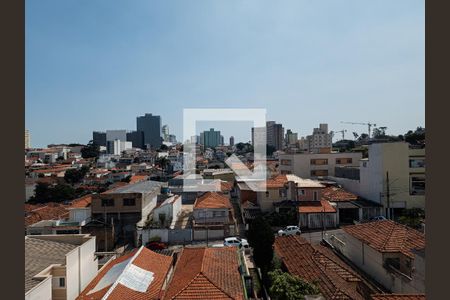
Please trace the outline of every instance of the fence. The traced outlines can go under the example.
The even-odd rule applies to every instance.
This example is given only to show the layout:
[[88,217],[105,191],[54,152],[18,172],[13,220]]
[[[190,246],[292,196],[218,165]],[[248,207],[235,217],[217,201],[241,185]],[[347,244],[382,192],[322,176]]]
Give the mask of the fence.
[[180,244],[189,243],[193,240],[192,233],[192,229],[145,229],[139,232],[138,235],[140,234],[142,239],[142,244],[145,245],[151,238],[156,237],[160,237],[162,242],[170,244]]

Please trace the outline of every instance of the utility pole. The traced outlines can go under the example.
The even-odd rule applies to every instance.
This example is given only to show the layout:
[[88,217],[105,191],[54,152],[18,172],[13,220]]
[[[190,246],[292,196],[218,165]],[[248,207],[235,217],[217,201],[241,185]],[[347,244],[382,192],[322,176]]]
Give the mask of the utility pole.
[[386,184],[387,192],[386,190],[387,207],[387,218],[390,219],[391,219],[390,201],[390,195],[389,178],[389,173],[387,170],[386,175]]

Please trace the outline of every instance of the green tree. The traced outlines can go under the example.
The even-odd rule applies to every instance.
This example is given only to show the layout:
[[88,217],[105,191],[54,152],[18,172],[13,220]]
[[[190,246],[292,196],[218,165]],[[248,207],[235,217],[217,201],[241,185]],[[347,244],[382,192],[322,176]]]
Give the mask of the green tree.
[[98,158],[100,151],[100,146],[96,144],[91,140],[86,146],[81,149],[81,154],[83,158]]
[[47,183],[37,183],[35,190],[35,195],[29,199],[29,203],[40,203],[57,202],[61,202],[74,199],[78,196],[75,190],[70,185],[64,184],[59,184],[52,186]]
[[264,273],[266,273],[270,266],[273,258],[273,245],[275,238],[270,225],[265,218],[260,216],[253,220],[250,226],[248,233],[248,239],[250,244],[253,248],[253,257],[257,265],[261,268]]
[[78,183],[79,182],[84,178],[89,171],[89,167],[85,166],[83,166],[79,169],[70,169],[66,170],[64,177],[64,179],[67,183],[72,184]]
[[315,285],[309,283],[297,276],[290,275],[289,273],[283,272],[279,269],[268,273],[271,280],[271,285],[269,289],[270,294],[273,299],[280,300],[288,300],[305,299],[305,295],[317,295],[321,292]]
[[162,151],[166,151],[170,149],[169,148],[167,145],[163,144],[162,143],[160,148]]

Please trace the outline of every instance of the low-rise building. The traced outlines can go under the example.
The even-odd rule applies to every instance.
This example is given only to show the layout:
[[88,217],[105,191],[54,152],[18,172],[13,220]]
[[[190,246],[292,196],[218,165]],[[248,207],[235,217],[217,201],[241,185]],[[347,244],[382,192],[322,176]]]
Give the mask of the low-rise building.
[[246,299],[247,292],[244,286],[243,274],[241,275],[240,271],[243,260],[239,259],[239,254],[236,247],[225,247],[221,248],[183,248],[174,269],[173,275],[164,294],[163,299],[230,299],[241,300]]
[[294,174],[303,178],[312,178],[334,176],[336,166],[359,166],[359,161],[362,157],[362,153],[358,152],[332,152],[328,153],[307,153],[285,154],[279,154],[279,169],[281,174]]
[[292,275],[297,276],[311,284],[315,284],[320,291],[320,295],[324,297],[319,299],[350,299],[354,300],[361,299],[368,299],[371,294],[378,291],[371,283],[361,277],[356,270],[351,267],[342,260],[328,248],[322,245],[313,245],[301,236],[276,237],[274,245],[275,255],[282,261],[282,269]]
[[416,252],[425,249],[425,236],[421,232],[390,220],[383,220],[342,227],[345,233],[338,238],[331,239],[331,243],[345,255],[350,261],[380,284],[393,293],[425,293],[424,271],[425,258]]
[[97,276],[93,278],[77,298],[77,300],[125,299],[161,299],[163,289],[167,286],[168,277],[172,269],[172,257],[156,253],[142,246],[130,253],[122,256],[110,262],[102,267]]
[[64,300],[74,300],[80,293],[97,274],[98,266],[98,262],[95,256],[95,238],[88,235],[42,235],[38,236],[25,236],[25,300],[43,299]]
[[143,227],[147,221],[150,214],[157,204],[157,197],[161,192],[161,188],[167,184],[154,181],[143,181],[134,184],[130,184],[110,190],[100,194],[93,195],[92,202],[92,218],[108,223],[113,223],[115,227],[115,233],[127,241],[134,242],[135,240],[136,227]]

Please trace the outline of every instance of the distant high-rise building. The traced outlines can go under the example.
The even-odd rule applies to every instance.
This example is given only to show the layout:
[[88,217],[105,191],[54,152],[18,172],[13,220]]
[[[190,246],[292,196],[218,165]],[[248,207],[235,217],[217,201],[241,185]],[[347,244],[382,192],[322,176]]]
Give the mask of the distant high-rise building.
[[224,144],[224,138],[221,134],[220,137],[220,144],[219,145],[223,146]]
[[198,135],[194,135],[196,136],[191,136],[190,143],[195,144],[199,144],[200,142],[200,136]]
[[144,133],[141,131],[130,131],[132,132],[127,132],[126,136],[126,140],[132,142],[132,146],[133,148],[137,148],[144,149]]
[[274,121],[268,121],[267,123],[266,121],[267,139],[267,143],[268,145],[273,147],[277,150],[281,150],[283,147],[284,127],[283,129],[282,124],[278,124]]
[[168,142],[169,140],[169,138],[170,134],[168,125],[164,125],[163,127],[162,125],[162,131],[163,141]]
[[175,144],[177,143],[176,136],[172,134],[169,134],[168,137],[168,142]]
[[[267,121],[266,124],[266,144],[273,147],[277,150],[281,150],[283,148],[284,134],[284,129],[282,126],[282,124],[278,124],[274,121]],[[264,132],[264,127],[252,127],[252,144],[254,147],[255,143],[255,134],[260,134]]]
[[25,147],[26,149],[31,148],[31,139],[30,134],[28,129],[25,129]]
[[220,131],[215,131],[212,127],[209,131],[205,131],[200,133],[200,143],[205,146],[203,147],[208,147],[212,148],[216,147],[220,145],[222,141],[221,140],[221,136]]
[[106,130],[106,141],[112,141],[116,140],[125,141],[127,140],[127,131],[125,130]]
[[159,149],[162,143],[161,132],[161,116],[154,116],[151,114],[144,114],[146,115],[137,117],[137,131],[142,131],[144,134],[144,144],[149,146],[153,149]]
[[230,136],[229,141],[230,146],[234,146],[234,137],[232,136]]
[[288,129],[286,133],[285,140],[287,145],[294,145],[298,143],[298,134],[293,132],[291,131],[293,130]]
[[328,124],[321,124],[320,123],[319,128],[314,128],[313,130],[313,134],[306,137],[308,146],[308,151],[314,153],[327,152],[331,151],[332,145],[332,136],[328,131]]
[[124,151],[132,148],[132,142],[126,141],[116,140],[112,140],[114,141],[107,141],[107,151],[109,154],[118,155],[122,155],[120,154]]
[[106,132],[103,132],[95,131],[94,130],[92,139],[93,143],[99,146],[104,146],[106,147],[107,138],[106,137]]

